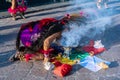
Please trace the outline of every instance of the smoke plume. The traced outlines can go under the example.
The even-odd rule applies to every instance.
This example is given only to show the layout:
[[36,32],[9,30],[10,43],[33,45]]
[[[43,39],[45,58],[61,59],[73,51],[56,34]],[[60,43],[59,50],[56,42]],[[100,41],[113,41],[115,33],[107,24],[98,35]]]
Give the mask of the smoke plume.
[[[83,15],[84,16],[85,16],[87,20],[84,22],[87,24],[82,25],[78,25],[78,23],[74,22],[68,24],[67,27],[71,28],[68,30],[63,31],[62,36],[62,38],[60,40],[61,45],[67,47],[77,47],[84,44],[84,46],[87,41],[87,40],[82,39],[85,38],[89,40],[92,39],[96,39],[103,34],[104,34],[104,31],[108,28],[112,26],[110,26],[111,24],[111,19],[110,15],[112,14],[108,13],[108,12],[113,10],[104,8],[104,4],[103,7],[100,9],[98,9],[96,5],[96,2],[95,1],[87,0],[75,0],[71,2],[74,3],[74,6],[79,6],[77,7],[72,7],[77,9],[75,10],[77,11],[73,11],[73,13],[70,9],[70,12],[68,9],[67,13],[71,14],[78,13],[78,14],[82,13]],[[74,10],[73,8],[72,10]]]

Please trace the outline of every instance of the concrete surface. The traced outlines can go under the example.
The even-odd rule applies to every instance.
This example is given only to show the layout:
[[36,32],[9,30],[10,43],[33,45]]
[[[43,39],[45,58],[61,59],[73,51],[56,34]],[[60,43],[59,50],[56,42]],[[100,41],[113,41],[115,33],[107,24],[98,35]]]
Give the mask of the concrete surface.
[[[46,10],[40,10],[41,7],[34,7],[30,10],[35,9],[38,11],[31,13],[33,12],[28,12],[28,14],[26,14],[26,19],[21,19],[18,15],[18,20],[14,21],[9,17],[8,16],[0,18],[0,80],[120,80],[120,13],[117,13],[111,16],[112,18],[112,27],[106,30],[105,34],[103,38],[108,48],[107,49],[105,52],[98,55],[97,56],[103,59],[111,62],[110,68],[106,70],[101,70],[97,72],[93,72],[87,69],[82,67],[79,65],[74,65],[72,70],[69,75],[66,76],[62,78],[57,76],[52,73],[52,71],[46,71],[43,67],[43,65],[41,61],[29,62],[19,62],[21,61],[13,62],[13,63],[8,61],[8,59],[11,55],[15,53],[15,44],[16,36],[21,24],[31,21],[33,21],[41,19],[47,17],[57,17],[62,16],[67,13],[66,11],[71,8],[75,9],[71,6],[57,7],[57,5],[56,4],[56,8],[54,8]],[[112,6],[116,6],[118,10],[119,8],[120,10],[120,5],[119,7],[120,2],[118,1],[119,2],[114,2],[110,5]],[[5,16],[4,14],[5,13],[8,14],[5,12],[4,12],[3,11],[2,16]],[[94,3],[92,1],[88,3]],[[64,4],[63,2],[62,6]],[[1,11],[0,14],[1,16]],[[67,4],[69,4],[68,2]],[[78,8],[80,8],[79,6]]]

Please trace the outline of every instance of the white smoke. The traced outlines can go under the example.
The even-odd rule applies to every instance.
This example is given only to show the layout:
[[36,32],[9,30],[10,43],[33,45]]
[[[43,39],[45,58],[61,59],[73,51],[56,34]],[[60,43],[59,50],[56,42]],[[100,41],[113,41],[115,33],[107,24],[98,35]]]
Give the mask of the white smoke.
[[[87,17],[86,23],[88,24],[84,25],[80,25],[82,26],[75,24],[77,23],[72,23],[66,26],[69,26],[70,30],[65,30],[62,34],[62,39],[61,37],[60,42],[62,46],[71,47],[76,47],[80,45],[81,43],[81,39],[84,37],[88,37],[86,38],[92,39],[96,37],[96,35],[98,35],[103,34],[107,27],[108,28],[109,28],[111,24],[111,17],[107,15],[109,14],[105,13],[110,10],[108,9],[104,9],[104,8],[100,10],[98,10],[98,8],[96,6],[96,2],[94,1],[90,2],[90,0],[75,0],[74,2],[76,7],[79,4],[82,9],[82,10],[78,10],[78,14],[80,14],[80,11],[82,11],[86,16],[87,14],[86,19]],[[88,4],[87,5],[87,6],[84,5]],[[83,42],[86,43],[86,41]]]

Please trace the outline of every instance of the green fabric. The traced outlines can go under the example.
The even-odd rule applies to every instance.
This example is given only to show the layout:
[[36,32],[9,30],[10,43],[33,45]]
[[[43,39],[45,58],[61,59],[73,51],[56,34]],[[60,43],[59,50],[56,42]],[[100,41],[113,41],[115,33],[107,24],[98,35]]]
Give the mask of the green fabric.
[[71,56],[69,56],[71,60],[81,59],[79,60],[81,60],[90,55],[88,54],[90,53],[85,52],[81,52],[73,51],[75,52],[71,52],[73,53],[69,55]]

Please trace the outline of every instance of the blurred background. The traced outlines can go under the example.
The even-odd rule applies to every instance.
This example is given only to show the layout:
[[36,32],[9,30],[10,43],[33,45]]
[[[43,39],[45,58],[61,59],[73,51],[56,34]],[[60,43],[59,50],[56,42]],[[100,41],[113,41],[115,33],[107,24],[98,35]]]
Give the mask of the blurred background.
[[[38,6],[48,4],[52,4],[62,2],[69,1],[71,0],[26,0],[28,8],[29,7]],[[4,11],[8,9],[10,7],[11,3],[7,2],[5,1],[7,0],[0,0],[0,11]]]

